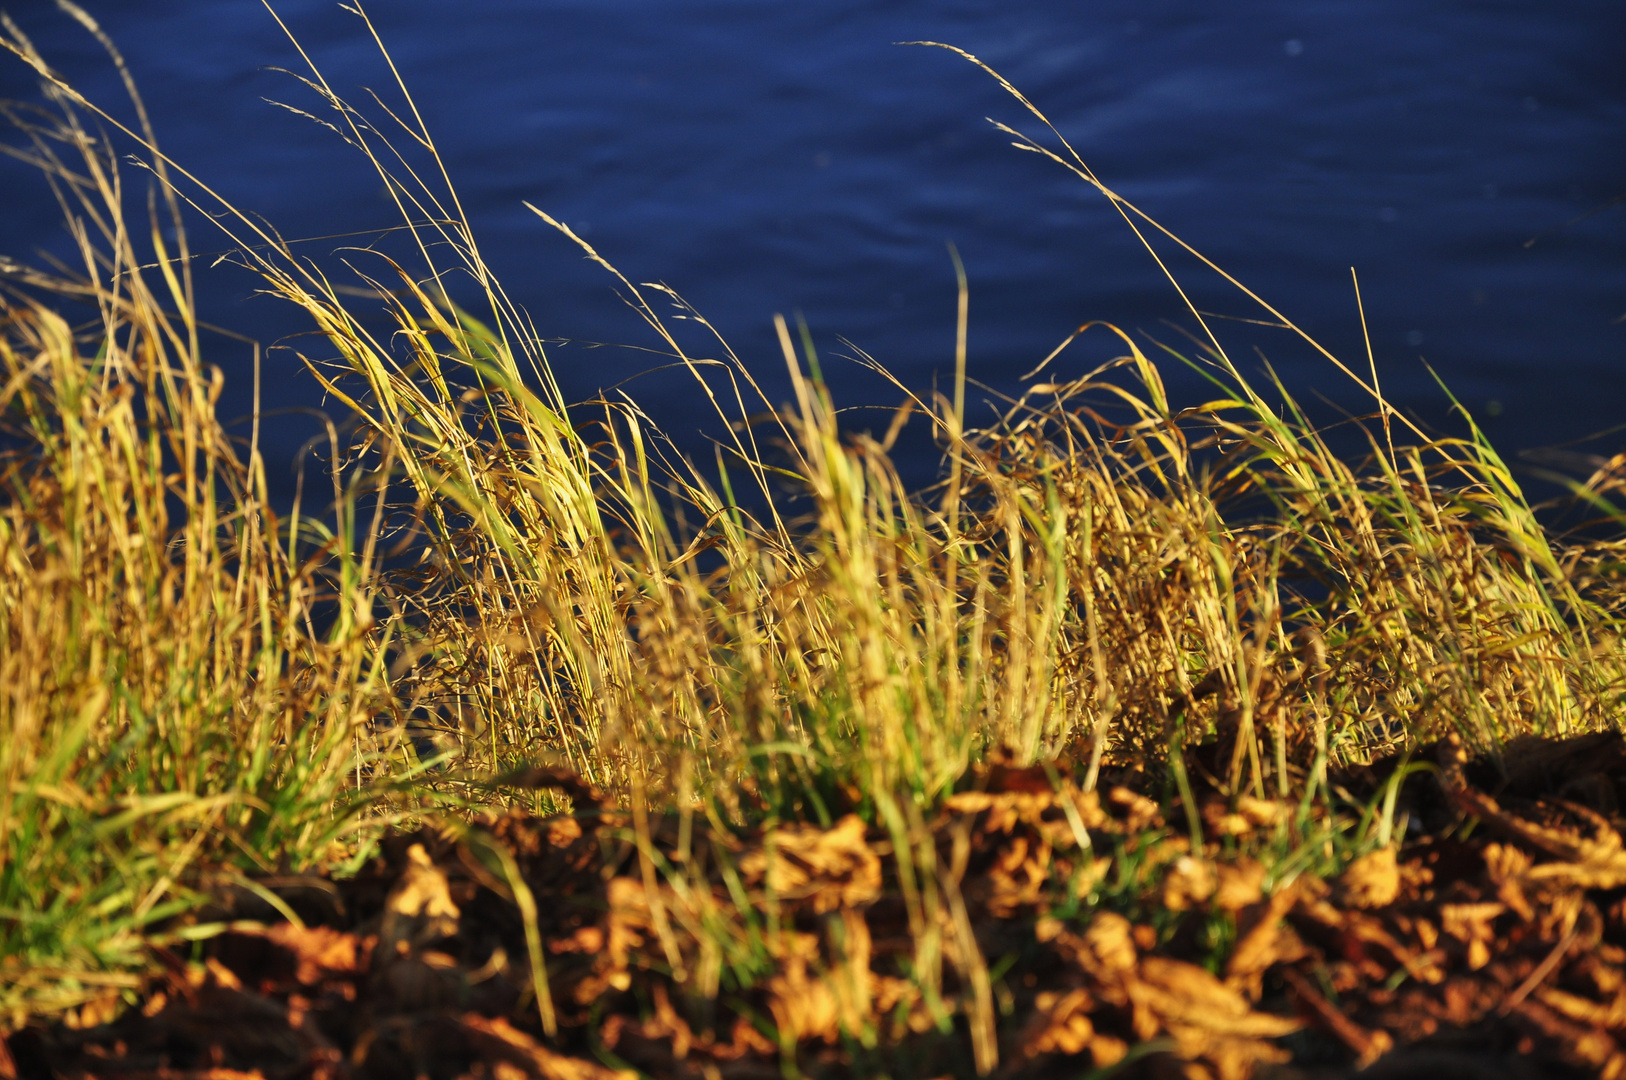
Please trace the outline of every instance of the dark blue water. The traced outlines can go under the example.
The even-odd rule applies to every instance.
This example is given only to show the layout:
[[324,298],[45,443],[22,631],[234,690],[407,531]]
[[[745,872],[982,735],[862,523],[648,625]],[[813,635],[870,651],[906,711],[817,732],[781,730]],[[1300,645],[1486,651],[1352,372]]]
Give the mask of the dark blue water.
[[[572,224],[633,279],[669,282],[717,325],[776,394],[784,392],[772,313],[802,311],[827,352],[844,336],[923,390],[952,369],[955,282],[945,242],[962,252],[971,282],[970,374],[1003,390],[1083,320],[1102,318],[1174,343],[1190,320],[1162,274],[1102,198],[1051,163],[1015,150],[983,118],[1040,129],[992,80],[948,52],[891,44],[920,37],[955,43],[988,60],[1042,106],[1100,176],[1363,369],[1365,360],[1349,269],[1358,268],[1381,377],[1396,402],[1442,427],[1451,421],[1422,360],[1434,366],[1506,451],[1570,441],[1626,421],[1626,202],[1598,209],[1626,189],[1626,5],[1617,0],[1168,3],[923,0],[775,3],[764,0],[389,0],[371,11],[443,152],[490,263],[547,337],[655,345],[610,290],[610,281],[520,204],[528,199]],[[257,0],[85,0],[128,54],[169,152],[230,198],[297,238],[391,226],[395,213],[366,162],[329,133],[260,99],[315,105],[307,91],[266,65],[300,66],[298,56]],[[387,88],[390,78],[358,21],[327,0],[277,5],[336,89],[363,104],[362,85]],[[117,103],[118,87],[92,41],[42,0],[12,1],[10,10],[57,66],[94,99]],[[1300,393],[1357,408],[1342,377],[1285,333],[1233,322],[1224,339],[1246,370],[1268,358]],[[0,253],[66,250],[53,203],[25,168],[0,162]],[[270,342],[304,327],[238,272],[219,270],[204,281],[205,316]],[[650,366],[648,353],[560,345],[551,354],[567,392],[579,398]],[[629,387],[687,447],[707,421],[702,399],[669,375]],[[1253,319],[1263,313],[1182,258],[1173,263],[1203,309]],[[273,354],[266,369],[269,404],[311,403],[316,391],[289,356]],[[895,403],[898,395],[864,372],[832,362],[839,397],[849,404]],[[0,61],[0,97],[29,97],[33,76],[10,58]],[[309,429],[290,417],[273,432],[273,451],[288,456]],[[213,353],[242,386],[247,352],[222,339]],[[1105,342],[1061,362],[1073,373],[1105,353]],[[357,240],[304,244],[315,257]],[[1589,446],[1612,452],[1626,442],[1619,432]],[[199,222],[196,246],[220,247]]]

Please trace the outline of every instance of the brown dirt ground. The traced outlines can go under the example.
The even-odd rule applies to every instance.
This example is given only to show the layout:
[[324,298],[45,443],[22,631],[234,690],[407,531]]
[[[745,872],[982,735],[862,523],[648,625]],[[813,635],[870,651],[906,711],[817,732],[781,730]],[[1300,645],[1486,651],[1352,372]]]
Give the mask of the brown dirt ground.
[[[349,880],[288,876],[220,890],[218,904],[174,926],[134,1007],[113,993],[49,1024],[34,1022],[0,1041],[0,1077],[125,1080],[328,1080],[373,1078],[599,1080],[642,1075],[698,1080],[850,1076],[1050,1078],[1091,1076],[1213,1078],[1450,1077],[1626,1077],[1626,740],[1614,734],[1515,743],[1497,767],[1443,741],[1413,756],[1431,764],[1399,785],[1397,807],[1410,824],[1405,844],[1364,855],[1331,881],[1304,872],[1273,887],[1257,854],[1315,856],[1322,845],[1284,803],[1221,797],[1202,786],[1200,751],[1190,759],[1206,844],[1192,851],[1182,805],[1160,811],[1161,780],[1115,771],[1099,797],[1046,770],[991,763],[913,833],[914,858],[898,860],[892,835],[848,813],[826,830],[801,824],[754,831],[674,815],[640,826],[574,777],[534,770],[528,784],[565,790],[577,811],[569,816],[490,815],[472,828],[392,836],[363,873]],[[1335,775],[1334,787],[1356,803],[1382,794],[1394,760]],[[545,987],[533,981],[528,956],[545,956]],[[213,923],[227,929],[197,942],[185,930]]]

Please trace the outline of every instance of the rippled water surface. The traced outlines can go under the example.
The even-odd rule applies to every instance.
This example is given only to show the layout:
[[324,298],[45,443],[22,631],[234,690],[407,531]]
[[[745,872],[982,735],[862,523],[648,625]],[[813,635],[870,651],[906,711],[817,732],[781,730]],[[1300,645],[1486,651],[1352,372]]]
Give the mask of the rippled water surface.
[[[972,287],[971,375],[1004,391],[1081,321],[1101,318],[1176,344],[1191,322],[1161,271],[1102,197],[1052,163],[1012,149],[985,116],[1034,132],[1039,126],[989,78],[947,51],[893,45],[918,38],[955,43],[986,59],[1038,103],[1102,178],[1345,356],[1366,366],[1349,267],[1358,268],[1379,371],[1396,400],[1441,424],[1447,419],[1425,358],[1507,449],[1567,441],[1619,423],[1626,391],[1626,205],[1608,200],[1626,191],[1626,12],[1619,0],[1530,3],[1392,0],[1196,3],[901,0],[869,3],[662,0],[388,0],[369,8],[444,155],[491,264],[547,337],[654,345],[609,289],[610,281],[520,204],[527,199],[569,222],[635,280],[665,280],[708,316],[779,394],[772,313],[801,311],[829,353],[846,338],[921,389],[952,367],[954,299],[948,240],[963,254]],[[84,0],[127,52],[169,152],[228,197],[297,238],[384,228],[397,220],[376,175],[330,132],[261,98],[314,107],[310,93],[273,66],[300,67],[299,55],[255,0]],[[390,80],[359,20],[328,2],[284,2],[276,8],[338,91],[358,101]],[[1281,331],[1229,322],[1224,341],[1249,370],[1268,357],[1298,392],[1354,406],[1340,375]],[[89,38],[40,0],[9,6],[55,65],[94,99],[116,102],[118,86]],[[64,234],[43,184],[9,161],[0,168],[0,253],[65,250]],[[207,316],[270,342],[303,327],[237,272],[215,271],[204,283]],[[563,384],[578,398],[649,367],[649,354],[574,345],[552,350]],[[666,375],[628,387],[687,446],[705,422],[700,398]],[[1182,257],[1170,262],[1201,309],[1252,319],[1263,314]],[[312,403],[316,393],[290,356],[271,353],[266,384],[272,404]],[[895,403],[897,392],[835,360],[839,397],[851,404]],[[0,61],[0,97],[32,95],[33,76],[10,58]],[[279,421],[274,447],[288,455],[308,431],[294,418]],[[215,354],[242,385],[247,352],[222,339]],[[1105,341],[1060,361],[1071,372],[1107,353]],[[201,221],[193,231],[202,250],[222,246]],[[367,236],[305,245],[317,256]]]

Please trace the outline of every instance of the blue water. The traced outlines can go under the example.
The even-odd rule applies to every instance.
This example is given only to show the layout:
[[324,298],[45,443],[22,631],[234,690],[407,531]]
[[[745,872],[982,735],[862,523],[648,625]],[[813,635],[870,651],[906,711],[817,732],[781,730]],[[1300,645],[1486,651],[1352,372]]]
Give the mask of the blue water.
[[[611,292],[611,281],[520,205],[528,199],[573,225],[635,281],[666,281],[709,317],[777,396],[785,393],[771,315],[801,311],[829,354],[847,338],[922,390],[952,369],[955,282],[945,243],[957,244],[971,280],[970,374],[1005,392],[1078,323],[1099,317],[1176,344],[1192,322],[1159,270],[1105,200],[1052,163],[1013,149],[984,117],[1041,130],[991,79],[948,52],[892,44],[922,37],[958,44],[990,62],[1040,105],[1101,177],[1355,364],[1366,366],[1349,267],[1358,269],[1380,377],[1396,403],[1443,427],[1451,422],[1422,360],[1433,366],[1507,451],[1570,441],[1626,421],[1626,202],[1575,220],[1626,191],[1626,5],[1616,0],[1170,3],[937,0],[787,3],[762,0],[388,0],[370,9],[446,158],[489,262],[546,336],[582,342],[657,344]],[[298,55],[257,0],[85,0],[128,54],[168,151],[220,191],[295,238],[388,227],[396,220],[376,175],[331,133],[260,99],[315,105],[303,87],[267,66],[301,67]],[[338,91],[365,105],[362,85],[386,90],[390,77],[358,21],[329,2],[286,2],[276,6]],[[1300,394],[1358,408],[1343,378],[1284,332],[1227,322],[1223,339],[1247,371],[1268,359]],[[117,102],[117,85],[92,41],[42,0],[9,7],[59,69],[97,101]],[[0,162],[0,254],[67,250],[53,203],[26,168]],[[270,342],[304,327],[239,273],[222,268],[204,280],[205,317]],[[572,344],[551,350],[565,390],[578,399],[651,366],[649,353]],[[663,375],[627,387],[686,447],[700,447],[707,409],[677,376]],[[1263,314],[1184,258],[1172,263],[1202,309],[1252,319]],[[316,403],[314,384],[284,352],[267,358],[268,405]],[[830,360],[839,399],[853,405],[896,403],[899,395],[856,367]],[[274,421],[272,451],[287,458],[311,428],[297,415]],[[1,58],[0,97],[31,96],[32,74]],[[245,387],[247,350],[220,338],[212,355]],[[1060,362],[1072,373],[1111,351],[1103,340]],[[366,238],[303,244],[316,258]],[[1626,441],[1619,432],[1581,448],[1612,453]],[[222,246],[199,221],[194,244],[205,252]],[[1176,394],[1194,400],[1201,387],[1176,377]]]

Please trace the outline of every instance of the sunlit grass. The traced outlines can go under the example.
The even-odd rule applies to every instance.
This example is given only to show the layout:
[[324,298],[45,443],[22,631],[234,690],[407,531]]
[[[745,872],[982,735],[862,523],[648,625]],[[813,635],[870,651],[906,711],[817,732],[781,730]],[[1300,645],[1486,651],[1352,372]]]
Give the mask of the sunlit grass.
[[[82,248],[83,275],[31,279],[3,293],[0,397],[9,439],[0,509],[0,1009],[50,1014],[99,996],[146,962],[146,935],[225,877],[292,868],[343,868],[391,820],[518,797],[499,781],[535,761],[570,767],[630,805],[641,831],[652,808],[674,808],[718,829],[752,820],[829,822],[854,809],[923,861],[909,889],[920,979],[944,962],[921,823],[984,754],[1003,747],[1020,763],[1061,759],[1090,791],[1104,768],[1164,770],[1171,741],[1218,740],[1228,754],[1213,782],[1232,795],[1326,801],[1325,768],[1456,732],[1475,746],[1616,725],[1623,680],[1617,541],[1552,536],[1484,437],[1424,438],[1382,399],[1377,379],[1327,359],[1371,395],[1367,454],[1340,457],[1277,383],[1247,379],[1204,327],[1188,354],[1157,357],[1209,375],[1210,400],[1171,403],[1148,344],[1102,324],[1079,333],[1117,336],[1121,358],[1072,378],[1062,349],[999,424],[967,430],[963,302],[953,395],[905,397],[910,422],[930,424],[944,456],[943,481],[926,493],[907,490],[880,439],[844,431],[806,331],[776,321],[794,401],[775,402],[719,337],[696,346],[662,315],[678,297],[628,280],[563,224],[541,216],[600,263],[730,434],[710,463],[676,454],[631,398],[566,403],[534,326],[489,272],[406,86],[381,131],[309,73],[327,122],[379,171],[417,242],[412,265],[353,257],[394,323],[382,336],[343,287],[159,153],[148,130],[125,131],[147,160],[137,185],[100,127],[117,123],[56,80],[14,26],[8,46],[46,77],[47,110],[11,110]],[[215,414],[221,381],[199,340],[180,205],[213,213],[270,292],[305,312],[318,335],[299,344],[305,365],[344,412],[331,449],[332,494],[277,515],[256,438],[227,431]],[[1101,188],[1077,156],[1027,142]],[[1151,238],[1162,234],[1113,192],[1100,190]],[[440,283],[455,278],[478,301],[456,306]],[[68,304],[90,305],[96,318],[70,327]]]

